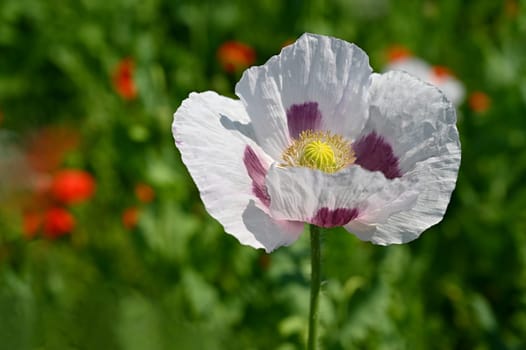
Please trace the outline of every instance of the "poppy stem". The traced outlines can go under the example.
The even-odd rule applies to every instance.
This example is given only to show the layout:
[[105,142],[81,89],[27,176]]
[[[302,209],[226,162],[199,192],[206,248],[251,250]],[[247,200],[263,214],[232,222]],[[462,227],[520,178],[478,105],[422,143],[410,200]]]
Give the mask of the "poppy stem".
[[308,334],[308,350],[314,350],[318,348],[317,333],[319,296],[321,280],[320,272],[321,268],[321,237],[322,229],[319,227],[311,224],[310,227],[311,255],[311,276],[310,299],[309,329]]

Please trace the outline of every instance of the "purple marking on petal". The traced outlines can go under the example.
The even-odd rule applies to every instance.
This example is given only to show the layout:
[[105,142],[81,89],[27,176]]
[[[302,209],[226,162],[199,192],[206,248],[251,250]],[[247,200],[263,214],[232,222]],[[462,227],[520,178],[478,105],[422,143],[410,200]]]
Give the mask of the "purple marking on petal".
[[317,130],[320,128],[322,116],[318,108],[318,102],[306,102],[302,104],[295,104],[289,107],[287,111],[287,120],[290,138],[298,138],[302,131],[309,130]]
[[313,224],[322,227],[328,228],[342,226],[346,224],[358,216],[359,211],[355,208],[342,208],[330,209],[326,207],[322,207],[317,211],[315,215],[309,222]]
[[385,141],[384,137],[377,135],[374,131],[366,136],[364,136],[353,144],[353,150],[355,151],[356,157],[355,163],[368,170],[373,171],[381,171],[387,179],[391,179],[403,176],[399,168],[398,159],[394,154],[391,145]]
[[267,191],[265,184],[265,179],[267,171],[264,167],[254,150],[249,146],[247,145],[244,152],[243,161],[246,168],[248,174],[252,181],[252,192],[266,207],[270,207],[270,197]]

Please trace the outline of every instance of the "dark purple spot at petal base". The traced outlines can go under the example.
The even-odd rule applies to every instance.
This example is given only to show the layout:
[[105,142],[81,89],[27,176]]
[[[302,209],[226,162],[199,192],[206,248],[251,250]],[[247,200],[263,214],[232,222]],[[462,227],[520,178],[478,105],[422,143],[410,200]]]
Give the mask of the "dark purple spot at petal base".
[[322,115],[318,108],[318,102],[306,102],[302,104],[295,104],[288,108],[287,113],[287,120],[290,138],[298,138],[302,131],[308,130],[312,130],[314,131],[319,129],[321,124]]
[[309,222],[313,224],[322,227],[327,228],[343,226],[358,216],[358,209],[354,208],[350,209],[348,208],[341,208],[331,209],[324,207],[319,209],[314,217]]
[[387,179],[397,178],[402,176],[398,163],[398,159],[394,154],[391,145],[385,141],[383,137],[376,134],[376,132],[373,132],[363,137],[353,144],[353,150],[355,151],[356,157],[355,163],[368,170],[373,171],[381,171]]
[[252,181],[252,192],[266,207],[270,207],[270,197],[267,191],[265,184],[265,178],[267,172],[254,150],[250,146],[246,146],[244,153],[243,160],[245,166],[248,174]]

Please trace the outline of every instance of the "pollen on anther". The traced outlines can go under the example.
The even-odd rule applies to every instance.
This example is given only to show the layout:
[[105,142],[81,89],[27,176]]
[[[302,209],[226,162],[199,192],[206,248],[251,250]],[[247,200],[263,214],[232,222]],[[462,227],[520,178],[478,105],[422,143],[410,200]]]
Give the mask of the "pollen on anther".
[[287,167],[306,167],[323,171],[329,173],[334,173],[346,167],[354,162],[355,158],[350,142],[346,140],[340,135],[335,135],[330,132],[306,130],[301,133],[298,138],[293,140],[292,144],[284,151],[282,156],[283,162],[281,165]]

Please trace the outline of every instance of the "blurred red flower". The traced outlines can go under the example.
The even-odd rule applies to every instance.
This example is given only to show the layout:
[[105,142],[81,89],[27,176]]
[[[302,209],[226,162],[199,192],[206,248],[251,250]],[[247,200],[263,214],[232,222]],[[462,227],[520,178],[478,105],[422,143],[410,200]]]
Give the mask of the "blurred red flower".
[[134,191],[135,195],[140,202],[144,203],[148,203],[152,201],[155,197],[155,193],[152,187],[149,185],[145,183],[137,183],[135,186]]
[[391,63],[396,61],[405,59],[412,56],[412,52],[410,50],[403,46],[399,45],[394,45],[388,48],[387,54],[388,62],[392,62]]
[[136,98],[137,94],[137,89],[133,77],[134,70],[135,66],[134,61],[130,58],[125,58],[119,62],[113,73],[112,79],[114,87],[119,95],[126,100],[132,100]]
[[80,201],[91,196],[94,190],[94,180],[90,175],[79,170],[66,170],[55,173],[64,160],[66,154],[77,147],[80,139],[77,131],[65,126],[48,126],[30,134],[25,142],[21,157],[22,165],[13,174],[21,179],[17,193],[17,200],[22,213],[22,232],[25,238],[32,238],[41,232],[48,237],[54,237],[72,231],[74,224],[74,217],[64,209],[55,207],[57,200],[68,204]]
[[487,94],[483,92],[479,91],[474,91],[476,92],[471,93],[468,100],[469,107],[475,112],[480,113],[486,112],[489,108],[491,104],[491,100]]
[[91,174],[83,170],[71,169],[66,169],[58,172],[53,178],[51,186],[51,192],[54,198],[66,204],[70,204],[79,203],[88,199],[93,195],[95,188],[95,182]]
[[76,148],[79,143],[79,135],[77,131],[63,126],[51,126],[39,130],[29,137],[26,148],[26,155],[28,163],[34,171],[41,172],[49,172],[54,170],[60,166],[66,153]]
[[516,0],[506,0],[505,3],[505,11],[506,15],[510,18],[516,18],[520,11],[520,7],[518,1]]
[[55,208],[48,209],[44,215],[43,230],[44,236],[48,238],[54,239],[69,233],[72,231],[75,225],[75,219],[66,209],[58,207],[53,207]]
[[138,222],[139,218],[139,208],[135,207],[130,207],[126,209],[125,209],[123,213],[122,214],[122,222],[125,228],[129,230],[135,228]]
[[217,52],[217,57],[223,69],[229,73],[239,72],[247,68],[254,63],[256,59],[256,55],[254,50],[249,46],[243,43],[235,41],[229,41],[222,44],[219,48]]
[[23,213],[23,218],[22,216],[23,224],[23,233],[25,238],[31,239],[37,234],[39,230],[42,225],[43,219],[41,212],[32,211],[28,211]]
[[448,78],[454,76],[454,75],[450,69],[444,66],[433,66],[432,69],[432,75],[433,73],[432,79],[435,79],[436,81],[440,81]]

